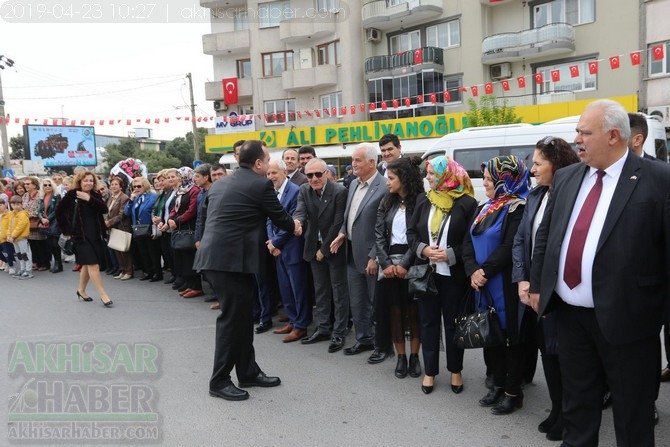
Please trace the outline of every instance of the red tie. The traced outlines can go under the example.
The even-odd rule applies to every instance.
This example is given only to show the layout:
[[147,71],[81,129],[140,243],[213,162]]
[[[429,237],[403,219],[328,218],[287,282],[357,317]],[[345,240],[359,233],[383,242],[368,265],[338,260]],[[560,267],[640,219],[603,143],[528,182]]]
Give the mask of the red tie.
[[602,179],[605,174],[603,170],[598,170],[596,182],[588,194],[583,204],[571,234],[566,257],[564,273],[564,280],[571,290],[581,283],[581,275],[583,251],[589,228],[593,217],[602,191],[603,185]]

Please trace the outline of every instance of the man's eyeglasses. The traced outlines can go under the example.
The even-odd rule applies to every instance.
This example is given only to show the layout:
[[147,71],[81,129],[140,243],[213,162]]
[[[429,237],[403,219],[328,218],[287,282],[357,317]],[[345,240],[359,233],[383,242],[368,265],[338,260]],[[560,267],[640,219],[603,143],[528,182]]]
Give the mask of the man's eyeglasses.
[[313,177],[320,178],[323,176],[326,171],[323,171],[321,172],[307,173],[305,174],[308,179],[312,179]]

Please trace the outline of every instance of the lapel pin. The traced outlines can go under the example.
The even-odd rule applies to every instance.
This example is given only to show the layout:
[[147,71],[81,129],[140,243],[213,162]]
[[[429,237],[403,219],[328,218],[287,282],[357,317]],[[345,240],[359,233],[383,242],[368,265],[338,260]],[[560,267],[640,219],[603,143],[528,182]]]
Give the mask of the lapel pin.
[[635,175],[634,175],[630,177],[630,180],[637,180],[638,177]]

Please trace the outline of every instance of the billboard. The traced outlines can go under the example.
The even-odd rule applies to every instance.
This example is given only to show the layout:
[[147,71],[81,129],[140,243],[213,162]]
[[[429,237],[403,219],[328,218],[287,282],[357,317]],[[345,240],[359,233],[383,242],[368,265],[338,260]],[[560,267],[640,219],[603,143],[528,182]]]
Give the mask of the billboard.
[[71,166],[96,166],[97,162],[94,127],[82,126],[63,126],[25,125],[24,130],[24,136],[26,143],[25,159],[41,162],[44,167]]

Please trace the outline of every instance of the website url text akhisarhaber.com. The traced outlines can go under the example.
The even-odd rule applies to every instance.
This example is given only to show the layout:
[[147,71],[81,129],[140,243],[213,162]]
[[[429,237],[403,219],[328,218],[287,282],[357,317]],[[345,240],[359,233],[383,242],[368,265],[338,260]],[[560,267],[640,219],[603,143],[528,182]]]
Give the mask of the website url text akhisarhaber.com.
[[49,422],[19,421],[8,424],[8,438],[13,441],[24,441],[28,440],[37,441],[84,441],[88,440],[97,441],[115,441],[128,440],[148,442],[160,440],[160,431],[156,424],[122,426],[122,424],[115,422],[113,426],[99,422],[74,421],[68,422]]

